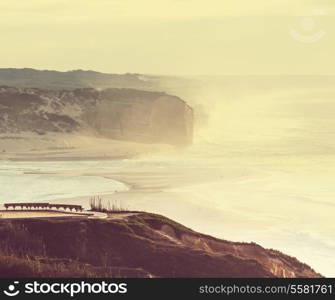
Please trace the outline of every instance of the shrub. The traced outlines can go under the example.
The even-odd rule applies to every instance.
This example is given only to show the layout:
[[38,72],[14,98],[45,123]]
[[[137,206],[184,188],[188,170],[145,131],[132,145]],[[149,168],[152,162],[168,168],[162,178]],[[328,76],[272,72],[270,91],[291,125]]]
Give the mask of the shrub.
[[113,200],[103,201],[102,197],[98,196],[94,196],[90,198],[89,202],[91,211],[94,211],[107,213],[124,212],[129,210],[127,209],[126,209],[122,206],[121,202],[115,199]]

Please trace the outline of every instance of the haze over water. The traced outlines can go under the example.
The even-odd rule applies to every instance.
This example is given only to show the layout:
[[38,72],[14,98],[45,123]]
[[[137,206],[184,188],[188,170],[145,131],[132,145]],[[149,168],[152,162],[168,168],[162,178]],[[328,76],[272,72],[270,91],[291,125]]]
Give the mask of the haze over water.
[[225,213],[227,220],[222,219],[222,226],[218,226],[217,233],[221,230],[225,232],[225,237],[229,239],[252,240],[260,243],[264,246],[274,248],[297,257],[325,275],[335,276],[335,260],[333,255],[335,250],[334,226],[335,204],[334,200],[335,190],[334,178],[335,172],[335,98],[334,77],[320,76],[271,76],[267,77],[238,77],[221,79],[214,83],[208,81],[203,94],[208,90],[209,124],[199,138],[198,148],[229,175],[209,185],[194,187],[193,192],[203,195],[209,205]]
[[[187,149],[147,156],[139,159],[118,161],[34,162],[2,162],[0,176],[2,191],[0,200],[39,201],[90,195],[111,193],[115,190],[127,190],[126,186],[106,178],[105,174],[129,173],[133,181],[140,180],[156,187],[155,192],[125,197],[125,206],[134,210],[138,209],[162,214],[198,231],[234,241],[256,242],[267,248],[273,248],[296,257],[326,276],[335,276],[335,257],[334,223],[335,207],[334,197],[335,151],[335,91],[332,77],[322,77],[299,79],[292,77],[281,81],[276,78],[269,80],[262,78],[235,77],[201,81],[201,85],[194,95],[189,97],[190,101],[204,106],[208,116],[208,122],[197,128],[194,145]],[[66,171],[72,170],[89,174],[96,170],[101,176],[79,176],[61,175]],[[26,174],[38,171],[43,173],[54,172],[58,174]]]

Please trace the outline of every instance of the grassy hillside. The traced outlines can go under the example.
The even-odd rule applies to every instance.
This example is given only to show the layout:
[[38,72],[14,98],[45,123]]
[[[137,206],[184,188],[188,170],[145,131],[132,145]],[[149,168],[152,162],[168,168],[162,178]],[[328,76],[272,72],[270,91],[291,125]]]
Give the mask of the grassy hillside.
[[64,219],[50,220],[26,219],[22,220],[0,220],[0,237],[2,241],[0,248],[0,273],[2,277],[14,277],[39,276],[60,277],[64,276],[77,277],[253,277],[315,277],[320,276],[309,267],[292,258],[275,251],[265,249],[255,244],[234,243],[213,238],[193,231],[162,216],[144,213],[137,213],[104,220],[85,219],[79,220]]

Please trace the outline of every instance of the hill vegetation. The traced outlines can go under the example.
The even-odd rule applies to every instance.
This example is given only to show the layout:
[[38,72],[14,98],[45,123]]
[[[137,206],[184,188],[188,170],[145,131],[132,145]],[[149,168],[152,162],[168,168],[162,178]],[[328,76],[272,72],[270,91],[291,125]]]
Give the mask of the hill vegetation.
[[73,277],[321,277],[308,266],[291,257],[285,255],[277,251],[265,249],[255,243],[235,243],[218,239],[195,232],[184,226],[162,216],[146,213],[119,212],[109,215],[109,219],[32,219],[0,220],[0,237],[2,242],[0,248],[0,273],[2,277],[23,277],[27,276],[60,277],[68,276]]

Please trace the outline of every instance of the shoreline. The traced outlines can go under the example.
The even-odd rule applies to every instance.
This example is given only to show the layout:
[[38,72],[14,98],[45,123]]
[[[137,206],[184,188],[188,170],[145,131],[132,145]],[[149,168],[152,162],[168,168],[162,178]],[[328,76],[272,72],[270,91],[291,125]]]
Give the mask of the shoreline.
[[70,156],[64,157],[58,157],[53,157],[15,157],[1,158],[0,156],[0,160],[4,161],[21,162],[53,162],[55,161],[60,162],[65,161],[63,162],[72,161],[93,161],[102,160],[111,161],[127,159],[132,159],[136,157],[134,156],[103,156],[81,157],[76,156],[72,157]]
[[[128,185],[128,190],[115,193],[100,194],[105,202],[114,201],[122,204],[125,210],[148,212],[165,216],[192,229],[218,238],[239,242],[254,242],[266,248],[273,248],[292,256],[297,257],[325,275],[332,276],[332,261],[326,260],[321,260],[315,263],[314,255],[319,252],[321,256],[329,255],[331,249],[326,243],[320,250],[319,243],[329,241],[329,235],[328,231],[321,232],[313,231],[307,237],[304,233],[310,226],[302,222],[291,222],[296,220],[290,217],[290,207],[286,207],[288,215],[281,215],[269,210],[267,204],[256,199],[251,195],[259,195],[252,190],[250,197],[238,197],[240,194],[229,194],[235,188],[242,189],[269,183],[277,184],[282,177],[275,173],[269,182],[266,174],[251,173],[240,172],[241,166],[233,166],[227,164],[216,166],[208,165],[178,164],[161,161],[138,161],[134,160],[118,162],[83,164],[76,169],[70,163],[67,170],[58,170],[52,166],[46,170],[29,172],[43,176],[43,174],[50,174],[78,176],[93,176],[109,180],[114,180]],[[98,197],[99,193],[92,193],[84,196],[55,198],[50,202],[62,202],[74,204],[88,205],[90,195]],[[306,203],[302,200],[295,202],[297,207]],[[312,222],[324,224],[324,220],[318,220],[314,218]],[[330,230],[331,226],[326,225],[325,230]],[[275,206],[284,204],[277,202]],[[252,180],[248,181],[249,176],[252,176]]]

